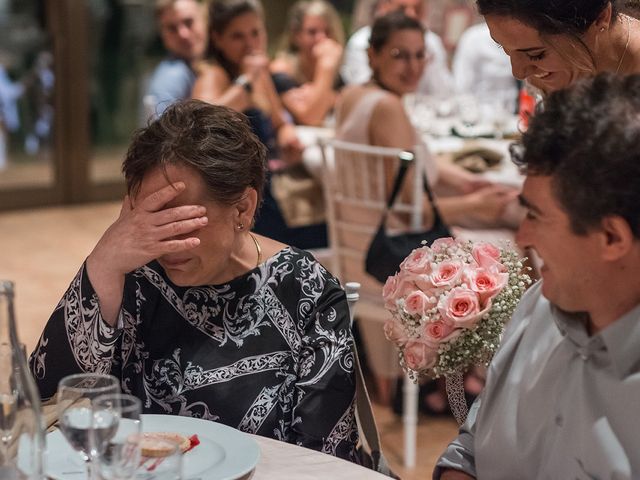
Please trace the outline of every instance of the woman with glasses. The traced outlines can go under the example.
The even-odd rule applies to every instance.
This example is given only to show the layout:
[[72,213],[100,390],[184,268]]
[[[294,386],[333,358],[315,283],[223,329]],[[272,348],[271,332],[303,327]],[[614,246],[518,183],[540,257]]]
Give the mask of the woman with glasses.
[[[371,80],[367,84],[347,87],[336,107],[336,137],[349,142],[411,150],[417,155],[426,155],[427,174],[430,185],[445,186],[454,191],[455,195],[439,198],[438,206],[446,222],[453,227],[470,221],[488,228],[497,226],[507,204],[515,199],[517,192],[513,189],[492,184],[456,166],[449,164],[438,166],[413,126],[404,108],[402,96],[416,90],[425,66],[428,62],[424,39],[424,30],[419,21],[401,12],[393,12],[376,20],[373,24],[368,52],[370,65],[373,73]],[[381,334],[371,333],[370,339],[366,330],[362,332],[376,377],[381,404],[391,402],[390,385],[397,373],[397,368],[390,368],[387,362],[380,362],[371,357],[385,347]],[[425,400],[425,408],[438,414],[446,411],[446,399],[440,391],[432,391]],[[390,185],[396,173],[397,165],[389,165],[387,176]],[[425,209],[425,225],[432,224],[431,209],[428,205]],[[500,230],[498,235],[510,234],[510,231]]]

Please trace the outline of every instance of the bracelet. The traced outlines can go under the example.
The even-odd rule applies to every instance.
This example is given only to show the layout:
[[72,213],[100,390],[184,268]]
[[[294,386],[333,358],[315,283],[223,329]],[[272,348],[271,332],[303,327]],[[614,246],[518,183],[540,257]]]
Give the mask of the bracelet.
[[251,79],[245,74],[241,74],[235,79],[233,83],[242,87],[247,93],[251,93],[252,92],[252,88]]

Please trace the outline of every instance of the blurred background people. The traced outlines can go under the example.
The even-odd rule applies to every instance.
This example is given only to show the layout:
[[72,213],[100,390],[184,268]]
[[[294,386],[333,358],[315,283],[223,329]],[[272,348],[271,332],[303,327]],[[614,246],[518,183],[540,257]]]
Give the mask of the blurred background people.
[[[453,93],[454,89],[452,76],[448,66],[447,54],[442,41],[439,36],[430,30],[425,31],[426,57],[425,68],[417,89],[418,94],[445,96]],[[371,78],[371,69],[368,62],[367,53],[371,31],[371,26],[364,26],[352,34],[347,43],[343,64],[341,70],[342,77],[347,84],[364,84]],[[378,0],[374,10],[374,18],[384,15],[395,10],[401,9],[406,15],[426,23],[426,0]]]
[[295,3],[290,10],[282,47],[271,66],[276,86],[285,107],[292,115],[296,123],[315,126],[322,125],[327,115],[334,106],[338,90],[344,84],[339,74],[344,44],[344,33],[340,19],[334,7],[325,0],[302,0]]
[[158,64],[151,77],[144,99],[145,112],[147,117],[151,115],[160,115],[169,105],[177,100],[190,98],[196,77],[194,69],[195,63],[203,59],[206,51],[208,35],[207,30],[206,7],[197,0],[156,0],[155,12],[160,35],[164,46],[167,51],[167,57]]
[[[215,104],[228,106],[247,115],[255,133],[268,148],[269,170],[274,175],[290,166],[300,164],[303,147],[296,134],[293,124],[289,122],[275,88],[269,67],[269,60],[266,53],[267,40],[262,5],[256,0],[214,0],[210,5],[209,15],[210,23],[210,60],[198,67],[198,75],[193,91],[193,97]],[[264,200],[256,220],[254,230],[279,241],[305,249],[323,247],[327,244],[326,224],[322,223],[303,226],[288,226],[272,190],[272,181],[265,186]]]
[[457,93],[464,94],[470,94],[479,99],[487,99],[496,94],[512,98],[515,105],[518,94],[518,82],[512,75],[509,57],[491,37],[487,24],[483,22],[468,28],[459,39],[452,62],[452,69]]
[[9,132],[15,132],[20,126],[20,118],[18,113],[17,102],[24,92],[24,88],[23,84],[12,80],[3,64],[0,62],[0,170],[6,169],[8,163],[7,154],[9,139]]

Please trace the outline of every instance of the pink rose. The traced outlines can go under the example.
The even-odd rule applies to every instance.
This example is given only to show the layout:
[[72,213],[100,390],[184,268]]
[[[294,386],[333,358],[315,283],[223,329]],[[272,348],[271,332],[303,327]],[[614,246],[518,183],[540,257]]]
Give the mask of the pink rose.
[[413,250],[409,256],[400,264],[400,269],[409,272],[419,274],[424,273],[428,274],[430,271],[430,262],[432,258],[430,250],[426,247],[422,247]]
[[479,297],[477,293],[465,287],[456,287],[447,294],[442,296],[438,304],[438,308],[445,321],[451,321],[454,327],[469,328],[473,327],[485,312],[481,310]]
[[439,238],[434,241],[431,245],[430,247],[432,251],[437,252],[441,251],[448,247],[455,245],[456,241],[451,237],[442,237],[444,238]]
[[452,324],[439,320],[438,321],[426,323],[422,337],[424,342],[433,347],[437,348],[439,344],[451,341],[461,334],[461,329],[455,328]]
[[438,350],[431,347],[425,343],[418,341],[412,341],[407,342],[404,348],[403,353],[405,362],[408,368],[416,371],[430,368],[434,366],[438,357]]
[[407,314],[412,315],[422,315],[428,310],[434,306],[434,302],[432,302],[430,298],[421,291],[417,290],[411,293],[405,298],[405,302],[404,309]]
[[490,270],[483,268],[477,269],[467,269],[465,272],[465,277],[469,285],[469,288],[478,294],[482,305],[485,305],[487,301],[493,298],[504,288],[508,281],[509,274],[507,273],[497,271],[493,269]]
[[463,271],[463,266],[461,262],[456,260],[448,260],[432,266],[432,272],[430,276],[431,281],[435,287],[451,287],[455,285],[460,278]]
[[498,267],[499,271],[505,269],[500,262],[500,250],[492,244],[484,242],[480,242],[473,245],[472,254],[473,257],[480,267],[485,268],[494,268]]
[[382,294],[384,301],[384,305],[388,310],[395,311],[397,310],[396,303],[397,298],[396,294],[399,284],[399,278],[397,274],[392,276],[388,277],[383,287]]
[[385,322],[384,327],[384,332],[386,339],[394,343],[399,346],[403,346],[407,342],[408,338],[404,328],[400,322],[394,319],[390,319]]

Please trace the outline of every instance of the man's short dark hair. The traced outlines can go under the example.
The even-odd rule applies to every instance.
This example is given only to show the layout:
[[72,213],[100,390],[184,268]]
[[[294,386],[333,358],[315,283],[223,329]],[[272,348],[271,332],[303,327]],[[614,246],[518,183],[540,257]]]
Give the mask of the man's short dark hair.
[[520,149],[514,149],[514,161],[522,166],[528,175],[547,175],[552,177],[553,190],[560,204],[568,214],[574,231],[580,235],[598,227],[605,217],[614,215],[624,218],[628,223],[636,238],[640,238],[640,74],[624,77],[611,74],[601,74],[595,77],[581,80],[569,88],[555,92],[545,99],[543,105],[539,105],[527,131],[523,136]]

